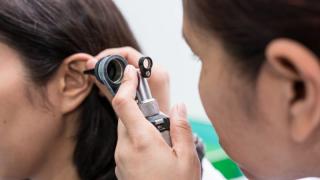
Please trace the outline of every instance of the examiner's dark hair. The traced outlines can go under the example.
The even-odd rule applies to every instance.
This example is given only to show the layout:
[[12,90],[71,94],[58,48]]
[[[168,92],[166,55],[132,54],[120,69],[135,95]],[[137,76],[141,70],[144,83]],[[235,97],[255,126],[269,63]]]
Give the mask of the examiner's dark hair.
[[199,26],[207,32],[217,34],[221,39],[226,50],[233,55],[238,58],[237,63],[241,65],[243,70],[254,76],[258,73],[260,68],[264,61],[265,57],[265,51],[266,47],[273,39],[280,38],[289,38],[298,41],[306,46],[320,57],[320,0],[184,0],[184,5],[188,19],[195,25]]
[[[46,84],[55,73],[65,58],[73,54],[81,52],[96,55],[101,51],[107,48],[126,46],[131,46],[139,50],[139,47],[126,22],[112,0],[0,0],[0,41],[7,44],[21,54],[23,62],[29,71],[31,79],[39,86],[45,86]],[[115,165],[114,154],[117,138],[117,118],[110,104],[105,98],[100,96],[97,87],[93,87],[92,91],[82,104],[80,108],[82,112],[79,122],[79,129],[75,138],[76,146],[73,159],[81,180],[97,180],[116,179],[114,171]]]

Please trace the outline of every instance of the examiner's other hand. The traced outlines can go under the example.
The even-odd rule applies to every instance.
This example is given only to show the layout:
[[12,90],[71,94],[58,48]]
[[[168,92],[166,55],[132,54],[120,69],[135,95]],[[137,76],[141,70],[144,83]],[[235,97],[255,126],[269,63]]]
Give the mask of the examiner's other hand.
[[[169,94],[170,86],[169,77],[168,72],[156,63],[154,63],[154,65],[152,69],[152,75],[148,80],[148,81],[152,94],[157,100],[160,107],[161,111],[165,113],[169,113],[170,107],[170,92]],[[119,55],[127,59],[129,64],[133,65],[134,67],[138,68],[138,61],[143,55],[136,50],[130,47],[124,47],[120,48],[116,48],[110,49],[105,50],[98,54],[95,58],[88,61],[87,65],[87,69],[90,69],[94,68],[96,63],[102,58],[109,55]],[[105,95],[112,102],[112,98],[106,87],[105,87],[99,82],[94,78],[93,79],[95,83],[99,88],[103,95]]]
[[187,116],[186,109],[184,105],[175,106],[170,113],[171,123],[171,128],[172,148],[166,143],[157,129],[145,119],[138,106],[135,100],[137,85],[138,85],[137,70],[132,66],[128,66],[125,71],[125,76],[118,92],[112,102],[114,108],[120,119],[118,127],[118,141],[115,154],[116,165],[116,174],[119,180],[174,180],[200,180],[200,163],[196,151],[190,126],[186,120]]

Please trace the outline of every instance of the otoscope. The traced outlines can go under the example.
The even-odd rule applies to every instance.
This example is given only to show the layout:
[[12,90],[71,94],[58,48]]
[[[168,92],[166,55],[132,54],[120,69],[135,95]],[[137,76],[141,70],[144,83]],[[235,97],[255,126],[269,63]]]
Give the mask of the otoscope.
[[[147,79],[150,78],[152,70],[153,62],[150,57],[141,57],[139,60],[139,71],[138,73],[139,81],[137,89],[136,101],[145,118],[157,128],[168,145],[172,146],[170,134],[170,119],[164,114],[160,111],[159,106],[157,100],[153,98],[151,93]],[[83,73],[87,74],[94,75],[99,82],[106,86],[113,96],[117,93],[124,75],[124,71],[128,63],[124,57],[117,55],[111,55],[105,57],[98,61],[94,69],[88,70]]]

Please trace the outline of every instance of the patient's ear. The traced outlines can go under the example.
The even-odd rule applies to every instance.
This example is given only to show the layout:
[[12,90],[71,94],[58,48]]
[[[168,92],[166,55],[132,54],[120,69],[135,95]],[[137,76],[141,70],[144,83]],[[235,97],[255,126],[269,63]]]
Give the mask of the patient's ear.
[[320,130],[320,77],[319,58],[310,50],[301,44],[295,41],[287,39],[277,39],[270,43],[266,52],[267,62],[278,76],[280,78],[282,78],[289,82],[290,90],[287,100],[288,108],[288,117],[287,123],[289,127],[290,136],[294,142],[302,143],[311,139],[314,132]]
[[86,64],[88,60],[94,58],[87,54],[82,53],[78,53],[66,58],[61,65],[58,74],[59,93],[61,98],[61,112],[64,114],[71,112],[79,106],[90,93],[93,85],[92,81],[88,75],[84,75],[83,73],[86,69]]

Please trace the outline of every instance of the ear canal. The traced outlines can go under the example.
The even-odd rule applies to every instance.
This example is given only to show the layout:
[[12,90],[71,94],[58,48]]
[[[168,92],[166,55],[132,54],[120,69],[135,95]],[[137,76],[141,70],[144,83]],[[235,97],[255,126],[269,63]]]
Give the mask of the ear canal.
[[301,81],[296,81],[295,83],[294,81],[293,87],[294,97],[291,101],[291,105],[292,104],[297,101],[305,98],[306,92],[304,83]]
[[95,75],[95,69],[91,69],[89,70],[85,70],[83,73],[87,75]]

